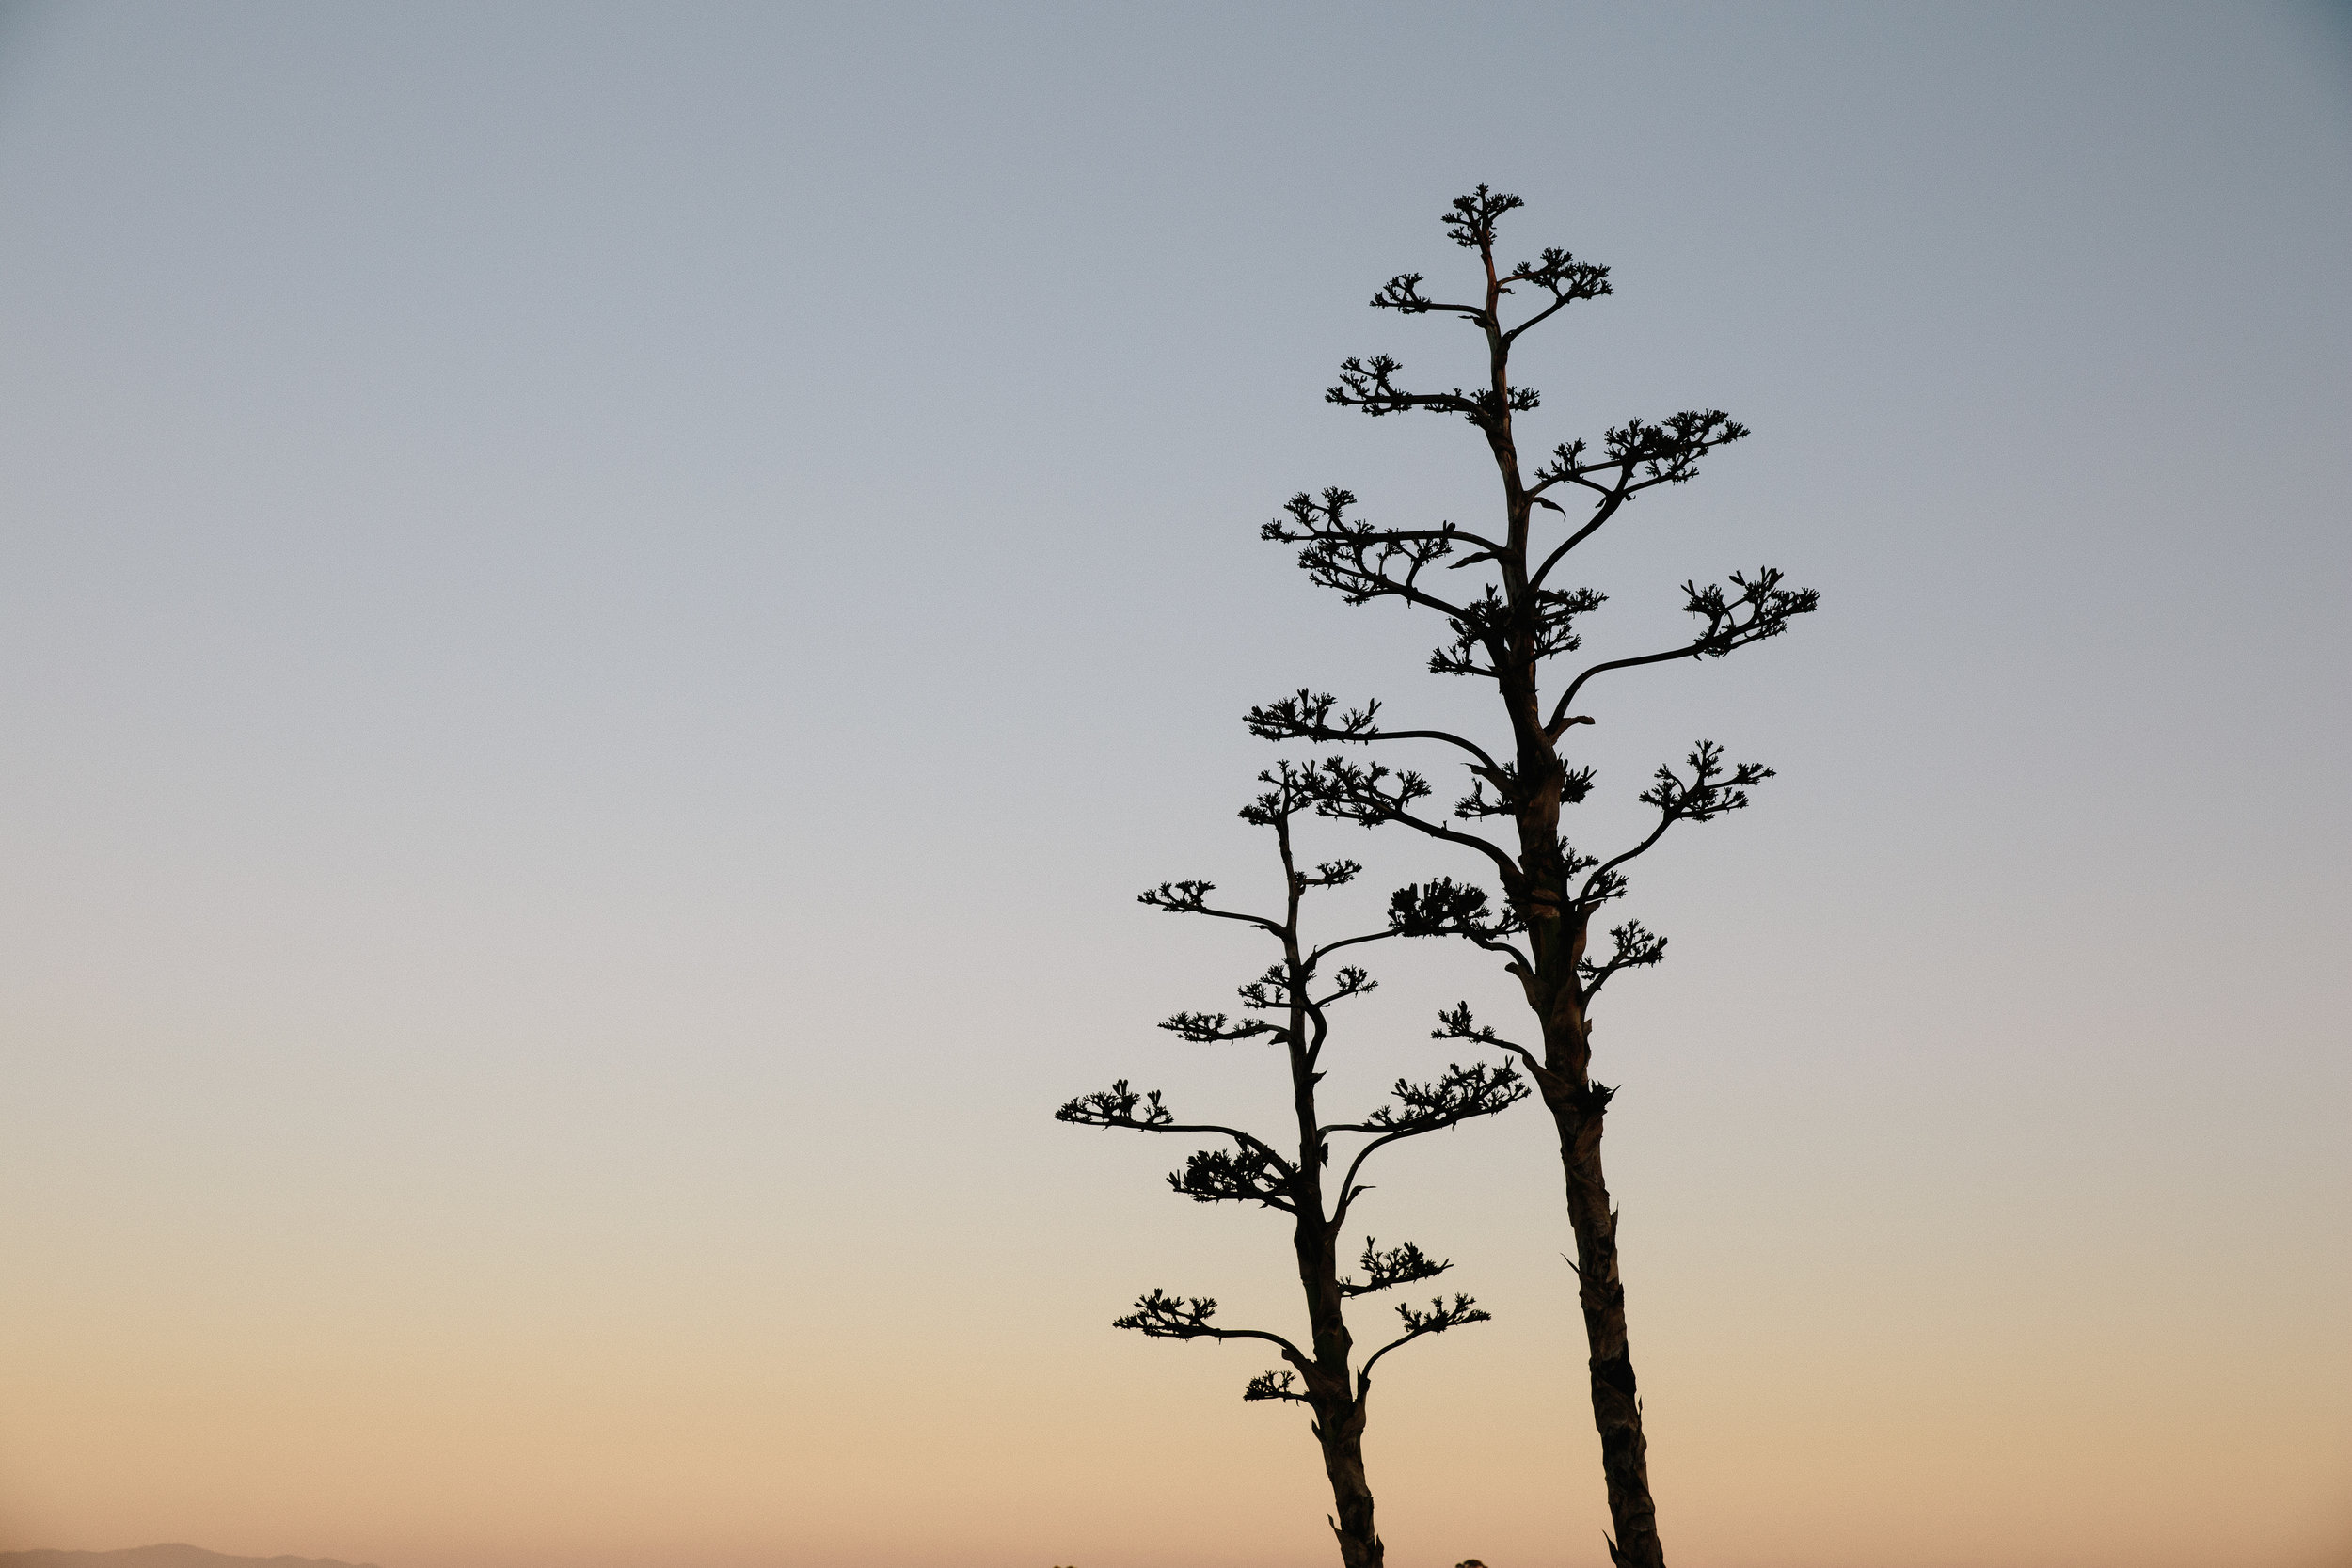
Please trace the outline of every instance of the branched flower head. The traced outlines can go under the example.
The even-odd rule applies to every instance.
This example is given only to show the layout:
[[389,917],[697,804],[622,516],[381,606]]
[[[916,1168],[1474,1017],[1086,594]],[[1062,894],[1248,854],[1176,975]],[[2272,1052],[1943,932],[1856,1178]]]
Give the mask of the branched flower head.
[[1409,884],[1392,894],[1389,911],[1391,930],[1406,937],[1462,936],[1476,941],[1505,935],[1522,928],[1515,912],[1496,909],[1486,892],[1474,884],[1458,883],[1448,878],[1434,878],[1425,884]]
[[1173,1121],[1173,1115],[1164,1106],[1162,1091],[1138,1092],[1132,1089],[1128,1080],[1120,1079],[1108,1089],[1076,1097],[1063,1104],[1056,1113],[1057,1121],[1109,1128],[1120,1127],[1146,1130],[1166,1126]]
[[1434,1131],[1481,1117],[1494,1115],[1527,1096],[1529,1089],[1516,1069],[1508,1065],[1452,1063],[1438,1079],[1422,1085],[1399,1078],[1391,1087],[1396,1103],[1376,1108],[1366,1119],[1369,1126],[1382,1130],[1417,1132]]
[[1247,1386],[1242,1397],[1245,1402],[1270,1401],[1287,1401],[1296,1402],[1309,1402],[1307,1397],[1294,1388],[1295,1375],[1292,1371],[1270,1370],[1254,1376]]
[[1383,530],[1346,515],[1358,498],[1343,488],[1327,487],[1317,498],[1301,491],[1285,503],[1285,515],[1269,521],[1262,528],[1262,539],[1301,546],[1297,562],[1314,583],[1340,592],[1346,603],[1360,604],[1388,594],[1408,594],[1422,571],[1454,553],[1456,530],[1450,522],[1423,530]]
[[1167,1179],[1171,1189],[1199,1202],[1250,1201],[1288,1212],[1295,1208],[1294,1191],[1297,1173],[1287,1164],[1257,1145],[1237,1150],[1199,1150],[1188,1157],[1184,1170],[1170,1173]]
[[1450,1305],[1440,1297],[1433,1297],[1430,1308],[1424,1311],[1400,1303],[1396,1308],[1406,1326],[1407,1338],[1443,1332],[1454,1326],[1491,1320],[1491,1314],[1476,1307],[1473,1297],[1457,1293]]
[[1500,1045],[1503,1043],[1493,1027],[1476,1024],[1470,1005],[1465,1001],[1451,1009],[1441,1009],[1438,1015],[1439,1027],[1432,1032],[1431,1039],[1460,1039],[1485,1045]]
[[1237,988],[1237,994],[1251,1010],[1286,1011],[1292,1004],[1291,977],[1285,965],[1278,962],[1269,966],[1259,978]]
[[1565,249],[1547,246],[1536,262],[1522,262],[1504,277],[1505,285],[1511,282],[1526,282],[1548,291],[1557,301],[1596,298],[1614,292],[1607,281],[1610,268],[1603,264],[1579,261]]
[[1187,1011],[1179,1013],[1161,1022],[1159,1026],[1192,1043],[1219,1043],[1236,1041],[1279,1032],[1275,1025],[1262,1020],[1247,1020],[1234,1023],[1223,1013],[1212,1014]]
[[1692,775],[1687,781],[1663,765],[1658,768],[1653,784],[1638,798],[1642,802],[1657,808],[1667,820],[1702,822],[1727,812],[1743,809],[1751,802],[1746,789],[1774,776],[1772,769],[1755,763],[1740,763],[1726,772],[1720,746],[1702,739],[1686,759]]
[[1588,958],[1578,962],[1579,974],[1588,1000],[1613,974],[1628,969],[1654,966],[1661,962],[1668,940],[1648,930],[1639,921],[1628,921],[1610,929],[1613,951],[1608,959],[1597,963]]
[[1148,1337],[1187,1338],[1215,1336],[1219,1332],[1208,1325],[1217,1305],[1214,1298],[1176,1298],[1156,1288],[1137,1299],[1135,1310],[1113,1321],[1114,1327],[1140,1332]]
[[1294,695],[1250,708],[1245,717],[1245,725],[1254,736],[1277,742],[1302,739],[1316,743],[1369,740],[1380,734],[1375,721],[1380,704],[1375,701],[1332,718],[1337,700],[1329,693],[1316,693],[1303,687]]
[[1530,411],[1541,406],[1540,393],[1532,387],[1513,386],[1499,393],[1489,387],[1472,390],[1457,386],[1441,392],[1415,392],[1397,385],[1394,376],[1403,367],[1394,357],[1384,354],[1364,357],[1351,356],[1342,362],[1338,384],[1327,389],[1327,401],[1338,405],[1358,408],[1375,417],[1418,410],[1463,417],[1481,429],[1499,428],[1507,413]]
[[1314,806],[1319,815],[1371,827],[1393,819],[1396,815],[1432,793],[1427,781],[1416,770],[1394,772],[1377,762],[1359,764],[1348,758],[1334,756],[1321,763]]
[[1446,213],[1439,217],[1447,236],[1463,248],[1491,248],[1497,220],[1503,214],[1525,205],[1521,198],[1513,194],[1491,191],[1482,183],[1472,193],[1454,198]]
[[1361,1283],[1343,1276],[1339,1282],[1343,1294],[1352,1297],[1433,1277],[1452,1268],[1451,1260],[1431,1260],[1417,1244],[1409,1242],[1383,1252],[1376,1248],[1376,1242],[1368,1236],[1359,1263],[1366,1275]]
[[1796,615],[1813,612],[1819,606],[1819,593],[1811,589],[1788,590],[1780,587],[1784,573],[1765,566],[1752,578],[1737,571],[1727,576],[1736,593],[1728,593],[1717,583],[1699,588],[1693,578],[1681,585],[1686,594],[1685,612],[1700,617],[1706,624],[1693,644],[1692,657],[1724,657],[1739,648],[1783,633]]
[[1215,890],[1216,883],[1204,880],[1185,880],[1162,883],[1138,895],[1137,902],[1170,912],[1194,913],[1202,911],[1207,895]]
[[1313,791],[1313,765],[1300,766],[1285,760],[1258,775],[1258,782],[1269,786],[1239,810],[1239,818],[1255,826],[1279,827],[1311,802]]

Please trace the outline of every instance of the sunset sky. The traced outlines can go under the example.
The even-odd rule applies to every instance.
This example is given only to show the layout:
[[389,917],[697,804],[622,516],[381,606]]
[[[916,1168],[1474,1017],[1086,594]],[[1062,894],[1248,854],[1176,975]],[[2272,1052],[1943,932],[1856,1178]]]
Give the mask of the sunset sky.
[[[1681,580],[1770,562],[1824,595],[1797,633],[1728,660],[1629,673],[1594,697],[1592,837],[1623,832],[1647,772],[1704,735],[1779,769],[1751,812],[1668,841],[1626,908],[1673,939],[1663,968],[1613,983],[1596,1035],[1664,1543],[1682,1568],[2335,1568],[2352,1559],[2352,12],[2340,6],[165,5],[0,5],[0,1550],[173,1542],[425,1568],[1270,1568],[1330,1560],[1322,1479],[1302,1415],[1237,1400],[1263,1356],[1114,1333],[1108,1321],[1150,1286],[1218,1297],[1232,1321],[1294,1321],[1275,1217],[1181,1203],[1159,1181],[1184,1148],[1056,1126],[1056,1104],[1123,1075],[1233,1119],[1280,1105],[1270,1054],[1179,1046],[1153,1021],[1220,1005],[1266,956],[1133,903],[1163,877],[1269,893],[1265,847],[1232,814],[1271,752],[1238,715],[1303,684],[1489,733],[1491,697],[1422,673],[1434,626],[1317,593],[1256,530],[1294,490],[1344,483],[1380,521],[1484,516],[1494,481],[1465,425],[1354,418],[1321,402],[1341,357],[1384,350],[1448,386],[1472,372],[1460,331],[1363,309],[1391,273],[1461,274],[1436,215],[1480,181],[1524,195],[1505,252],[1561,245],[1612,265],[1617,292],[1528,341],[1528,449],[1692,405],[1728,408],[1756,432],[1595,544],[1602,657],[1674,635]],[[1368,1458],[1397,1568],[1598,1565],[1604,1511],[1549,1124],[1533,1109],[1414,1146],[1368,1201],[1367,1229],[1445,1256],[1495,1318],[1382,1363]],[[1511,982],[1470,950],[1399,943],[1335,1047],[1335,1109],[1443,1064],[1429,1014],[1463,997],[1503,1019]],[[1375,924],[1389,887],[1464,863],[1336,826],[1309,847],[1375,867],[1332,920]]]

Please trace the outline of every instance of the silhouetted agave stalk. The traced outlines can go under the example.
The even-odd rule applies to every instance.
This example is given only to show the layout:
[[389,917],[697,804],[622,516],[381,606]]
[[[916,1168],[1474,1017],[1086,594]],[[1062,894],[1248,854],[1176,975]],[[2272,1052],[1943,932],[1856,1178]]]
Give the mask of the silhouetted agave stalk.
[[[1494,1115],[1526,1096],[1528,1089],[1511,1064],[1454,1064],[1429,1084],[1395,1083],[1391,1101],[1353,1122],[1325,1123],[1316,1101],[1333,1006],[1374,990],[1370,974],[1353,963],[1326,970],[1326,961],[1343,949],[1408,933],[1430,918],[1401,895],[1386,928],[1312,945],[1301,932],[1301,905],[1311,892],[1351,882],[1362,868],[1352,861],[1326,862],[1303,871],[1293,853],[1293,820],[1331,798],[1332,783],[1321,767],[1282,765],[1260,777],[1268,787],[1239,815],[1273,832],[1287,892],[1279,916],[1243,912],[1211,904],[1212,883],[1168,882],[1140,895],[1143,903],[1171,912],[1234,921],[1255,927],[1279,947],[1277,961],[1239,990],[1245,1014],[1181,1012],[1161,1025],[1190,1042],[1263,1041],[1280,1049],[1288,1069],[1295,1125],[1268,1137],[1216,1123],[1180,1121],[1157,1091],[1136,1092],[1126,1080],[1062,1105],[1057,1119],[1079,1125],[1144,1132],[1208,1135],[1223,1142],[1194,1153],[1168,1180],[1174,1192],[1199,1202],[1252,1202],[1288,1214],[1308,1329],[1304,1338],[1216,1323],[1215,1299],[1150,1291],[1115,1325],[1155,1338],[1258,1340],[1273,1346],[1284,1364],[1249,1380],[1244,1401],[1299,1402],[1310,1410],[1335,1502],[1331,1520],[1344,1568],[1376,1568],[1384,1557],[1361,1451],[1374,1369],[1384,1356],[1412,1341],[1489,1317],[1466,1294],[1432,1298],[1427,1308],[1399,1304],[1397,1332],[1359,1363],[1345,1308],[1354,1298],[1434,1278],[1452,1267],[1409,1242],[1384,1250],[1367,1237],[1352,1276],[1340,1274],[1341,1238],[1361,1196],[1366,1162],[1388,1146]],[[1325,1180],[1339,1139],[1354,1140],[1336,1183]]]

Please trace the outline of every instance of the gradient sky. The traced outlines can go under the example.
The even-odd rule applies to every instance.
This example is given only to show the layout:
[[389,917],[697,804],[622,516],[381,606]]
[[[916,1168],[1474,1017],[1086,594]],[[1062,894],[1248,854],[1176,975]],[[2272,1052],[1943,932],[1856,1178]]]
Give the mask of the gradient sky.
[[[1525,195],[1507,249],[1563,244],[1613,266],[1618,293],[1532,342],[1533,446],[1692,404],[1728,407],[1757,432],[1592,551],[1596,650],[1631,652],[1677,626],[1675,583],[1769,560],[1825,594],[1802,633],[1724,662],[1627,675],[1595,701],[1599,822],[1700,734],[1780,768],[1753,813],[1668,842],[1629,906],[1675,944],[1600,1015],[1633,1327],[1666,1542],[1685,1568],[2325,1568],[2352,1543],[2352,1249],[2344,594],[2352,583],[2352,27],[2342,9],[2247,7],[559,7],[72,4],[0,11],[0,1547],[197,1543],[427,1568],[1269,1568],[1328,1557],[1318,1466],[1298,1416],[1235,1402],[1261,1357],[1110,1331],[1136,1291],[1161,1284],[1286,1322],[1279,1230],[1158,1189],[1179,1149],[1056,1127],[1053,1105],[1123,1074],[1239,1117],[1273,1102],[1270,1059],[1178,1050],[1151,1022],[1223,997],[1262,955],[1132,904],[1162,876],[1265,888],[1264,850],[1231,815],[1264,752],[1235,722],[1247,705],[1306,682],[1484,727],[1476,692],[1418,673],[1434,628],[1314,593],[1255,529],[1295,488],[1347,483],[1377,517],[1479,516],[1492,483],[1464,426],[1349,418],[1319,401],[1341,356],[1387,348],[1431,379],[1461,374],[1460,335],[1362,309],[1391,272],[1459,269],[1433,217],[1480,180]],[[1385,1362],[1369,1449],[1393,1562],[1597,1563],[1603,1512],[1546,1123],[1523,1113],[1400,1159],[1367,1223],[1447,1256],[1498,1320]],[[1470,954],[1421,945],[1372,958],[1389,987],[1352,1022],[1334,1104],[1430,1066],[1429,1009],[1465,995],[1507,1017],[1508,983]],[[1389,879],[1465,868],[1351,830],[1325,837]]]

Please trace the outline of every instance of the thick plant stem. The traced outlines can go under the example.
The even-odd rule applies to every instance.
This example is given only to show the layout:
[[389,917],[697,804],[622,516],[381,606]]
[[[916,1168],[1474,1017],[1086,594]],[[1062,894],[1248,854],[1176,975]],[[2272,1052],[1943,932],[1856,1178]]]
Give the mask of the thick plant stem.
[[1366,1413],[1363,1400],[1356,1399],[1343,1410],[1318,1416],[1315,1431],[1322,1447],[1327,1474],[1333,1493],[1336,1513],[1331,1521],[1344,1568],[1381,1568],[1385,1550],[1374,1526],[1374,1500],[1365,1477],[1361,1441]]
[[1295,1237],[1300,1274],[1312,1330],[1312,1358],[1301,1364],[1335,1511],[1330,1519],[1344,1568],[1381,1568],[1385,1552],[1375,1527],[1375,1501],[1365,1471],[1361,1440],[1366,1424],[1369,1380],[1351,1373],[1352,1337],[1345,1322],[1333,1246],[1338,1227],[1325,1217],[1314,1159],[1321,1151],[1311,1122],[1313,1071],[1303,1052],[1295,1056],[1306,1139],[1302,1146],[1305,1184],[1313,1196],[1298,1216]]
[[1602,1449],[1606,1496],[1615,1534],[1611,1550],[1615,1568],[1663,1568],[1663,1553],[1647,1474],[1645,1435],[1630,1357],[1613,1211],[1602,1165],[1601,1144],[1611,1089],[1593,1084],[1587,1000],[1580,972],[1593,910],[1573,895],[1558,833],[1565,766],[1536,719],[1534,680],[1506,684],[1523,777],[1534,782],[1519,816],[1521,897],[1528,914],[1534,969],[1522,976],[1528,1000],[1543,1029],[1545,1069],[1537,1085],[1555,1121],[1565,1180],[1565,1205],[1575,1239],[1594,1418]]
[[1648,1480],[1645,1439],[1627,1332],[1624,1290],[1619,1272],[1615,1221],[1602,1167],[1600,1145],[1604,1110],[1568,1101],[1550,1105],[1559,1132],[1565,1175],[1567,1207],[1576,1243],[1581,1306],[1588,1342],[1590,1388],[1595,1423],[1600,1439],[1608,1503],[1615,1533],[1611,1555],[1618,1568],[1662,1568],[1663,1557]]
[[[1591,1045],[1577,964],[1583,955],[1587,911],[1573,911],[1562,882],[1549,906],[1571,912],[1531,925],[1536,970],[1528,978],[1529,998],[1544,1025],[1546,1065],[1537,1085],[1557,1129],[1565,1182],[1565,1205],[1576,1243],[1580,1303],[1586,1335],[1593,1417],[1602,1450],[1606,1495],[1614,1533],[1611,1556],[1617,1568],[1663,1568],[1663,1553],[1647,1474],[1646,1443],[1629,1346],[1616,1238],[1617,1218],[1606,1182],[1600,1149],[1612,1091],[1590,1078]],[[1548,840],[1555,841],[1556,805],[1548,821],[1537,816]],[[1550,876],[1560,876],[1559,865],[1538,862]]]
[[[1647,1477],[1645,1439],[1629,1354],[1613,1209],[1602,1168],[1600,1146],[1610,1091],[1590,1081],[1591,1045],[1581,971],[1593,908],[1574,888],[1559,828],[1566,770],[1538,697],[1538,652],[1526,556],[1532,515],[1506,411],[1486,430],[1504,490],[1509,542],[1497,562],[1514,614],[1513,634],[1495,653],[1498,686],[1512,721],[1515,757],[1524,793],[1516,815],[1519,849],[1516,895],[1529,931],[1534,967],[1519,976],[1544,1035],[1545,1069],[1537,1083],[1558,1128],[1570,1224],[1576,1242],[1595,1422],[1603,1450],[1605,1489],[1615,1536],[1610,1550],[1616,1568],[1663,1568],[1663,1554]],[[1500,301],[1490,246],[1481,246],[1489,279],[1486,317],[1497,405],[1508,409],[1508,344],[1497,326]]]

